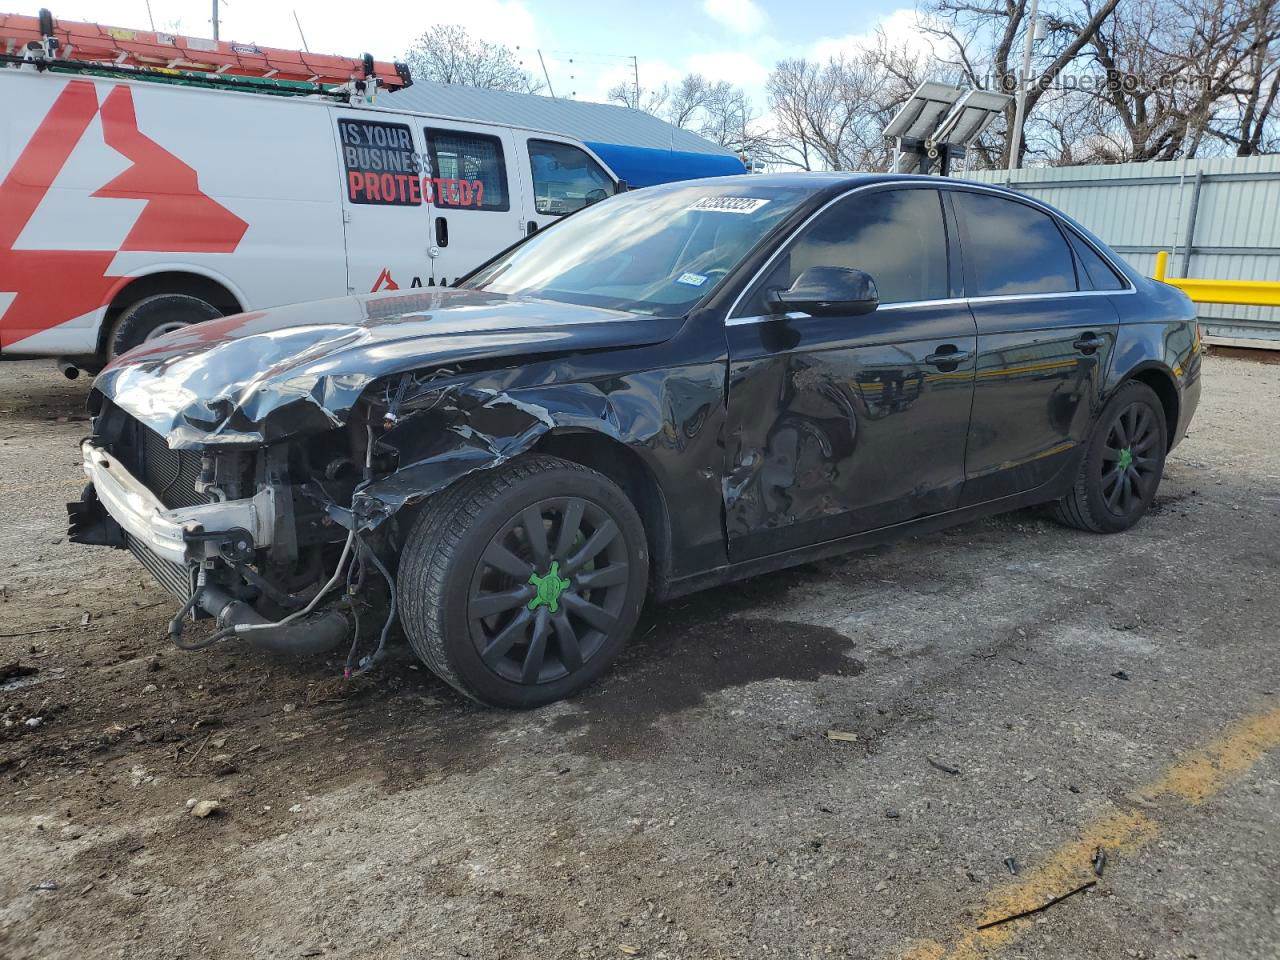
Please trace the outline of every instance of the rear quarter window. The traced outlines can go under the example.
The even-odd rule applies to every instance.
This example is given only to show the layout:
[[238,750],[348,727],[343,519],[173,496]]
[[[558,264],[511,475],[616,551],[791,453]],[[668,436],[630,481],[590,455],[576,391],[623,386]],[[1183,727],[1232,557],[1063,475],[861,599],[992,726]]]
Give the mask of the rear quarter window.
[[1128,284],[1091,246],[1069,228],[1063,227],[1078,261],[1080,289],[1106,291],[1127,289]]

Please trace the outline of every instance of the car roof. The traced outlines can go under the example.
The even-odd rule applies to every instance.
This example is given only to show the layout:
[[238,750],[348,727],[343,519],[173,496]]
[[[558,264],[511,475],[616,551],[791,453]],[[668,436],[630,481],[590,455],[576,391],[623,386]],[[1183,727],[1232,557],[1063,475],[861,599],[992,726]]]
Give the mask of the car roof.
[[720,187],[740,185],[745,188],[756,186],[807,188],[815,194],[841,191],[860,185],[897,182],[926,182],[936,185],[979,186],[983,189],[1013,193],[998,186],[985,183],[978,184],[958,178],[901,173],[822,172],[799,171],[761,174],[743,174],[672,182],[662,187],[678,188],[703,183]]

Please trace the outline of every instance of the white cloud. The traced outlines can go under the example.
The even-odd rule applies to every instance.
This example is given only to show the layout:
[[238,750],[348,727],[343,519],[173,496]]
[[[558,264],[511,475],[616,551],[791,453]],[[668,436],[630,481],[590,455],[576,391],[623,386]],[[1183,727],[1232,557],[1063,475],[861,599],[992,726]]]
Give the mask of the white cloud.
[[713,81],[727,81],[750,90],[765,85],[771,69],[750,54],[740,51],[722,51],[724,52],[694,54],[687,58],[688,71],[701,74]]
[[934,50],[930,37],[923,32],[920,26],[920,16],[914,8],[901,8],[878,18],[866,31],[841,36],[821,38],[812,45],[810,56],[815,60],[824,61],[830,58],[874,47],[877,41],[877,31],[882,29],[892,49],[904,47],[910,52],[933,57]]
[[752,0],[703,0],[703,10],[710,17],[733,32],[745,35],[757,34],[763,30],[767,21],[767,14]]

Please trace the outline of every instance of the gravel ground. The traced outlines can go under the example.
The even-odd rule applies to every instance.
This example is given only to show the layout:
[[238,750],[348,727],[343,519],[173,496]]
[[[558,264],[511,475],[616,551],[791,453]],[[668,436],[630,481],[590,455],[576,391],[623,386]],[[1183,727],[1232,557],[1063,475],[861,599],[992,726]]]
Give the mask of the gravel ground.
[[[0,365],[0,712],[0,954],[10,960],[113,957],[648,958],[796,957],[1275,958],[1280,951],[1280,748],[1280,660],[1275,653],[1280,594],[1280,367],[1211,356],[1200,414],[1172,459],[1153,514],[1129,534],[1106,538],[1063,529],[1028,511],[710,592],[646,612],[639,639],[607,679],[576,699],[531,713],[498,713],[464,704],[402,651],[375,675],[344,685],[335,663],[278,661],[232,645],[184,655],[163,638],[172,605],[126,554],[65,544],[63,501],[77,497],[85,384],[64,382],[46,362]],[[1093,880],[1093,885],[1031,916],[978,931],[977,925],[1044,904]],[[222,810],[201,820],[187,801],[219,801]]]

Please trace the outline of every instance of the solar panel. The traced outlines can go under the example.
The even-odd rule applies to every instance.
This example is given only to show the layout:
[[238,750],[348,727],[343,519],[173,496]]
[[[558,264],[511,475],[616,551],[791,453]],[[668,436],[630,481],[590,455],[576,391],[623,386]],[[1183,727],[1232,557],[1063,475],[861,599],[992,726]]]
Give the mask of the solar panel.
[[961,96],[963,91],[959,88],[937,82],[927,81],[921,84],[885,128],[884,133],[885,137],[904,137],[912,139],[925,139],[935,130],[942,119]]

